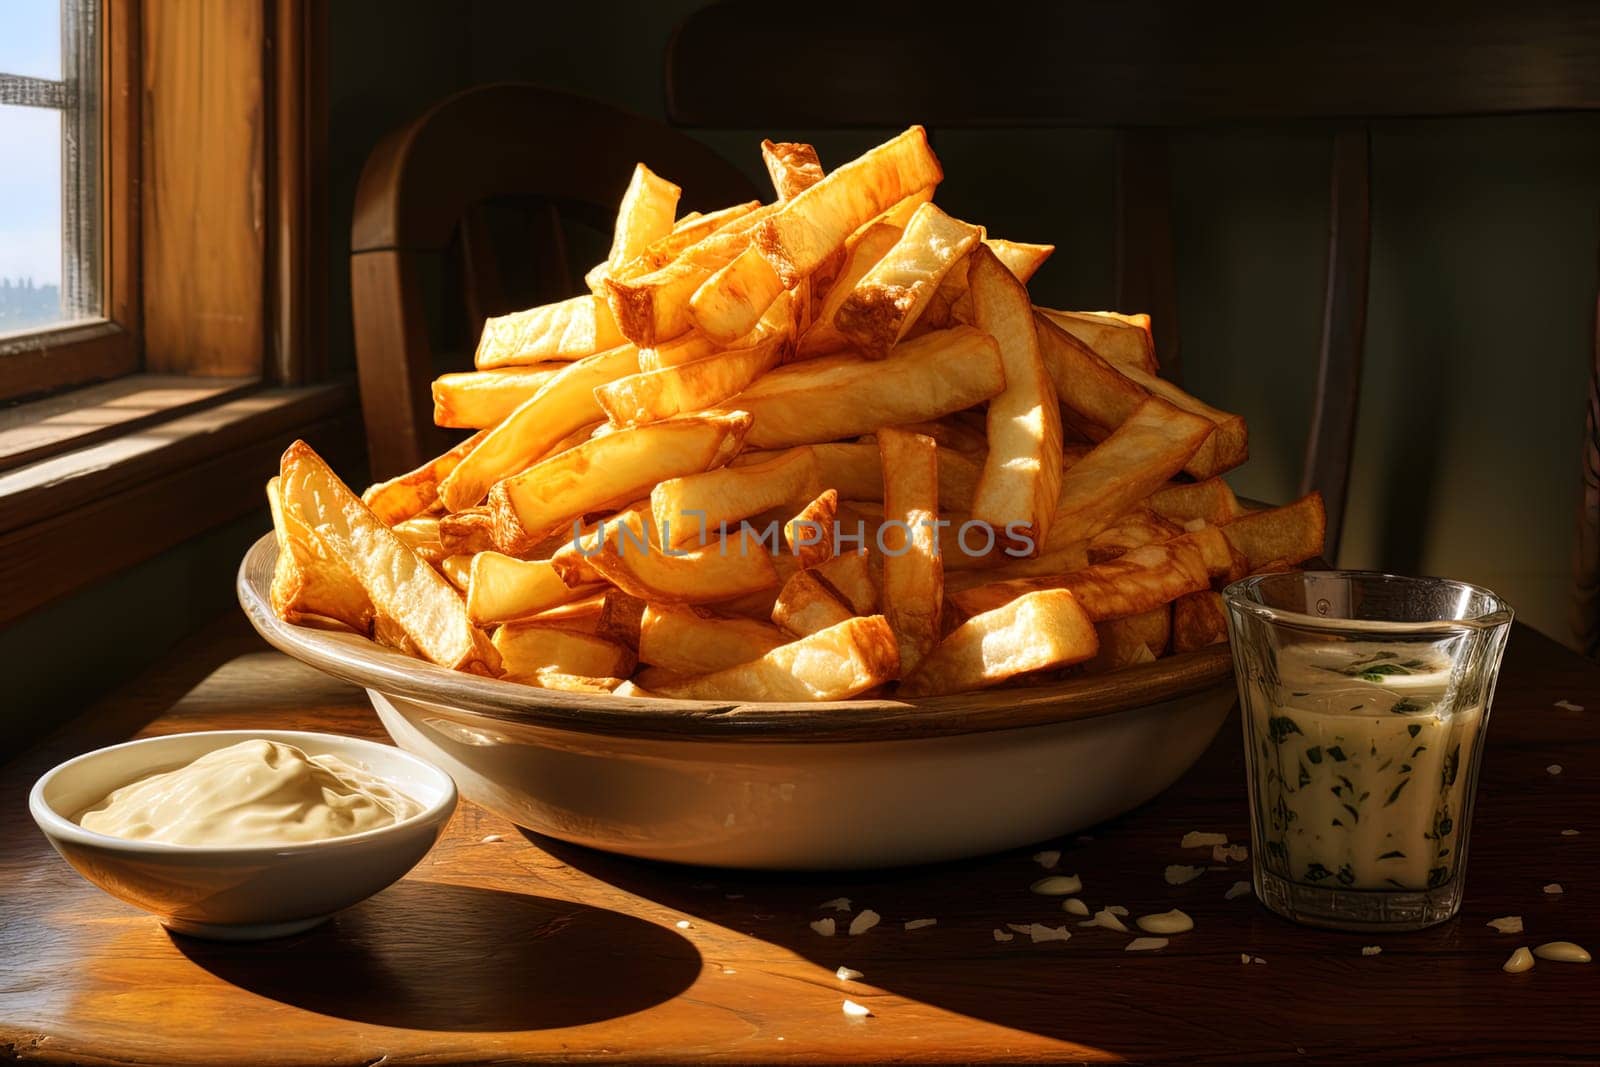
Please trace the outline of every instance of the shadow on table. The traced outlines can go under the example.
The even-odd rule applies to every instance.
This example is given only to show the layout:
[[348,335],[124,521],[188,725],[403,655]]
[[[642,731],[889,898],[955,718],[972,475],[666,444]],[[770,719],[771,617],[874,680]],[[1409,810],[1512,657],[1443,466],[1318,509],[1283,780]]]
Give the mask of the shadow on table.
[[[610,910],[556,900],[472,887],[405,881],[303,935],[260,943],[216,943],[175,935],[172,942],[194,963],[222,979],[262,996],[334,1017],[387,1026],[428,1030],[534,1030],[574,1026],[629,1015],[675,997],[694,981],[702,967],[699,953],[686,939],[657,925]],[[617,982],[618,968],[630,968],[630,981]],[[631,968],[630,960],[650,960],[649,967]]]

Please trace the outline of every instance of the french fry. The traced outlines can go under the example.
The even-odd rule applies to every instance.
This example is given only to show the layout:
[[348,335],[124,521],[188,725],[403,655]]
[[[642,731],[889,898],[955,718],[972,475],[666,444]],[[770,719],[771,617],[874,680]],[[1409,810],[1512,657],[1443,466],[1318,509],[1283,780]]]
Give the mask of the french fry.
[[1173,405],[1206,418],[1214,424],[1214,432],[1207,438],[1185,466],[1184,471],[1197,479],[1209,479],[1239,465],[1248,458],[1248,433],[1245,420],[1240,416],[1216,409],[1185,392],[1172,383],[1134,366],[1121,366],[1119,371],[1151,394],[1163,398]]
[[779,587],[779,576],[770,554],[757,540],[743,533],[690,551],[676,551],[670,554],[655,545],[642,550],[607,538],[587,561],[601,576],[622,591],[651,603],[704,604],[727,601]]
[[1060,327],[1089,346],[1097,353],[1115,365],[1136,367],[1150,374],[1159,373],[1147,316],[1142,327],[1110,312],[1072,312],[1046,308],[1037,308]]
[[275,476],[267,482],[267,493],[278,551],[269,597],[274,610],[279,617],[292,624],[326,628],[330,625],[344,627],[363,635],[371,630],[374,612],[370,598],[345,565],[332,555],[310,527],[285,511],[282,504],[279,478]]
[[1220,527],[1227,540],[1247,559],[1251,574],[1261,570],[1271,563],[1298,564],[1322,552],[1326,528],[1326,514],[1320,493],[1313,492],[1293,503],[1280,507],[1249,512]]
[[611,250],[606,260],[587,273],[585,281],[594,294],[603,298],[603,279],[633,260],[654,242],[670,235],[676,230],[675,217],[681,190],[678,186],[657,176],[644,163],[638,163],[617,213]]
[[686,676],[705,674],[757,659],[789,640],[780,629],[770,623],[748,619],[715,617],[695,609],[648,603],[641,617],[638,654],[642,662]]
[[616,678],[592,677],[568,674],[553,670],[540,670],[531,677],[517,680],[540,688],[568,692],[595,695],[614,694],[626,683],[624,679]]
[[914,674],[924,658],[935,648],[941,636],[941,612],[944,598],[943,569],[938,532],[939,507],[937,446],[930,437],[885,428],[877,434],[881,460],[885,519],[882,593],[883,613],[895,635],[902,672],[908,676]]
[[783,505],[794,505],[816,496],[821,490],[815,458],[808,447],[784,451],[762,463],[727,467],[660,481],[650,493],[653,522],[662,542],[672,548],[696,542],[702,545],[726,523],[735,523]]
[[898,242],[903,229],[878,221],[870,225],[845,255],[840,271],[817,309],[815,321],[799,340],[795,354],[796,360],[803,360],[848,347],[850,341],[839,329],[836,322],[839,309],[866,275]]
[[751,414],[754,421],[748,441],[752,447],[773,448],[832,440],[875,431],[878,427],[935,418],[989,399],[1005,388],[1005,374],[995,340],[977,329],[963,327],[925,335],[899,345],[887,360],[878,361],[840,354],[780,367],[762,377],[730,403]]
[[[986,237],[983,242],[1017,280],[1025,285],[1055,250],[1053,245],[1030,244]],[[948,301],[948,313],[941,315],[935,310],[933,325],[943,326],[955,322],[972,323],[974,314],[971,294],[964,270],[950,272],[955,285],[951,288],[941,285],[940,290],[943,300]]]
[[626,647],[590,634],[537,625],[527,625],[513,622],[498,627],[494,636],[494,647],[500,654],[505,678],[514,681],[528,681],[540,685],[539,676],[545,672],[576,676],[624,678],[631,674],[636,664],[636,656]]
[[648,606],[645,601],[614,588],[600,595],[601,606],[594,631],[597,635],[624,645],[636,652],[639,647],[643,616]]
[[1090,538],[1086,544],[1086,555],[1089,563],[1098,563],[1114,558],[1142,545],[1170,540],[1185,533],[1184,528],[1156,514],[1147,508],[1137,507],[1108,527]]
[[284,452],[280,474],[280,489],[285,513],[314,531],[331,554],[342,562],[366,592],[376,613],[392,620],[426,658],[439,665],[480,674],[498,674],[500,658],[485,636],[471,624],[461,597],[450,583],[406,546],[361,500],[352,493],[304,441],[296,441]]
[[474,554],[494,548],[493,520],[487,508],[477,507],[443,515],[436,520],[436,531],[440,549],[446,556]]
[[1191,528],[1185,536],[1201,550],[1203,560],[1214,587],[1219,588],[1252,572],[1249,562],[1245,555],[1232,545],[1220,527],[1207,524],[1198,520],[1190,524]]
[[[1163,605],[1146,612],[1102,621],[1094,624],[1100,645],[1096,656],[1084,668],[1092,672],[1112,671],[1152,662],[1166,652],[1173,630],[1173,609]],[[1180,597],[1174,604],[1181,602],[1185,598]]]
[[865,549],[843,552],[814,567],[816,575],[838,593],[857,615],[869,615],[877,612],[879,599],[877,585],[871,570],[869,552]]
[[801,570],[793,574],[783,585],[772,610],[772,622],[796,637],[803,637],[850,619],[855,615],[850,607],[820,579],[809,571]]
[[1172,610],[1172,646],[1175,654],[1192,651],[1228,640],[1227,617],[1221,594],[1207,590],[1184,595],[1173,602]]
[[789,557],[802,570],[820,566],[833,558],[838,540],[834,537],[838,505],[838,493],[831,488],[821,492],[803,507],[800,511],[783,523],[782,536]]
[[444,374],[432,382],[433,416],[436,425],[449,428],[484,429],[495,426],[568,364],[549,362],[523,367],[509,367],[496,370]]
[[898,658],[893,634],[883,616],[855,617],[774,649],[755,660],[679,682],[651,687],[661,697],[740,702],[764,701],[809,702],[844,700],[890,681],[898,674]]
[[687,363],[623,377],[594,389],[594,397],[613,425],[626,426],[657,421],[715,406],[741,392],[763,373],[779,363],[784,336],[773,334],[749,348],[727,350]]
[[921,126],[914,126],[898,136],[837,169],[790,200],[783,201],[782,209],[759,223],[752,232],[755,245],[787,286],[792,288],[843,245],[856,230],[913,193],[938,184],[944,175]]
[[789,200],[821,180],[824,172],[815,149],[811,144],[763,140],[761,147],[762,158],[780,200]]
[[643,549],[655,540],[649,500],[645,500],[631,505],[594,523],[580,526],[550,555],[550,562],[565,582],[572,586],[601,581],[601,575],[586,562],[598,549],[602,540],[618,541],[630,547],[637,546]]
[[[834,327],[861,352],[873,358],[883,358],[915,323],[953,265],[971,251],[981,237],[981,229],[951,217],[930,202],[918,207],[896,242],[853,287],[833,315]],[[1028,306],[1025,289],[1022,298],[1024,308]]]
[[1185,412],[1153,396],[1142,403],[1118,429],[1080,461],[1070,467],[1061,478],[1060,492],[1045,548],[1054,548],[1092,537],[1168,481],[1182,466],[1212,431],[1214,425],[1202,417]]
[[1187,534],[1167,542],[1139,547],[1117,558],[1064,575],[1015,579],[951,593],[951,601],[964,612],[975,614],[990,611],[1031,592],[1046,589],[1065,589],[1071,592],[1092,620],[1097,621],[1142,613],[1164,605],[1185,594],[1209,588],[1210,580],[1201,548]]
[[625,340],[607,304],[590,293],[564,301],[487,319],[474,358],[476,369],[483,370],[555,360],[570,361],[623,344]]
[[[840,499],[862,501],[883,501],[884,487],[876,434],[871,441],[826,443],[809,446],[816,461],[821,484],[835,489]],[[938,454],[940,502],[962,512],[970,509],[981,466],[967,455],[949,448],[940,447]],[[774,454],[770,452],[744,452],[734,461],[736,466],[762,461]],[[923,433],[923,425],[899,427],[901,431]]]
[[979,569],[970,567],[950,566],[951,561],[966,557],[946,555],[946,594],[953,599],[956,593],[977,587],[1022,578],[1032,578],[1061,575],[1077,571],[1089,566],[1086,541],[1046,551],[1035,557],[1011,559]]
[[478,505],[493,485],[545,457],[563,438],[605,415],[594,395],[595,388],[638,371],[637,349],[625,344],[577,361],[558,374],[478,441],[477,446],[459,460],[439,485],[438,495],[450,512]]
[[661,480],[716,467],[736,454],[750,425],[750,415],[735,410],[715,415],[689,416],[623,429],[596,437],[538,463],[495,485],[489,496],[497,547],[508,554],[519,555],[575,518],[640,498]]
[[440,571],[460,593],[467,594],[470,583],[470,573],[474,554],[458,553],[446,556],[437,566]]
[[468,615],[476,625],[487,626],[535,615],[582,598],[598,588],[593,585],[568,586],[550,561],[524,561],[493,551],[482,551],[473,556],[466,600]]
[[362,494],[363,502],[387,525],[391,526],[433,508],[439,501],[439,487],[461,460],[475,449],[487,435],[487,431],[481,431],[465,439],[444,453],[426,462],[414,470],[369,487]]
[[440,518],[436,516],[417,516],[391,526],[395,534],[423,560],[436,567],[449,555],[455,553],[446,551],[441,541],[441,527]]
[[1003,392],[991,400],[987,412],[988,451],[972,505],[972,518],[1005,532],[1005,541],[1031,543],[1029,554],[1036,554],[1048,536],[1062,484],[1060,411],[1056,393],[1042,362],[1027,291],[986,247],[974,251],[969,266],[969,284],[973,296],[976,326],[996,339],[1005,369],[1006,384]]
[[1036,311],[1034,318],[1041,355],[1063,405],[1108,433],[1119,427],[1148,396],[1148,391],[1123,374],[1112,364],[1045,314]]
[[1059,589],[1029,592],[993,610],[972,616],[951,632],[923,662],[919,671],[902,682],[898,692],[904,697],[935,696],[990,687],[1022,674],[1067,666],[1092,658],[1099,645],[1093,624],[1072,593]]
[[680,220],[671,233],[648,246],[641,254],[622,266],[611,271],[609,276],[621,279],[636,278],[660,269],[673,261],[687,249],[735,223],[762,206],[759,201],[749,201],[691,219]]
[[1230,486],[1220,478],[1211,478],[1202,481],[1170,485],[1151,494],[1147,501],[1148,507],[1167,518],[1180,523],[1198,519],[1214,525],[1220,525],[1242,515],[1244,511]]
[[787,291],[771,265],[751,245],[703,282],[689,300],[688,315],[692,324],[702,334],[719,343],[730,344],[751,331],[774,301]]
[[598,626],[604,605],[606,594],[595,593],[539,613],[516,620],[519,624],[531,626],[546,626],[582,633],[598,633]]

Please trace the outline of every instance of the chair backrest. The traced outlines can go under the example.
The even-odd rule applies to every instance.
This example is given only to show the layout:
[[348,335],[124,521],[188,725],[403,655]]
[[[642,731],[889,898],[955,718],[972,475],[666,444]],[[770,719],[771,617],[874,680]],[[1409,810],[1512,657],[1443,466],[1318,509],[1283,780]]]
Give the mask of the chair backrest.
[[578,294],[589,262],[568,263],[561,219],[570,216],[606,232],[636,163],[642,160],[684,188],[684,209],[716,208],[758,196],[753,183],[729,162],[680,131],[584,98],[523,83],[477,87],[446,99],[380,142],[366,162],[358,187],[352,229],[351,281],[357,364],[372,474],[382,478],[410,468],[449,445],[445,434],[432,425],[429,385],[435,365],[424,280],[433,261],[459,249],[467,322],[476,330],[484,316],[513,311],[491,243],[485,205],[503,198],[519,198],[531,233],[518,243],[531,259],[536,296],[521,306]]
[[1328,512],[1327,558],[1336,558],[1348,484],[1359,394],[1369,258],[1370,118],[1600,110],[1600,5],[1572,0],[1527,0],[1514,4],[1465,0],[1428,15],[1407,4],[1293,4],[1240,12],[1185,0],[1100,0],[966,6],[954,22],[941,11],[859,0],[817,0],[803,18],[760,0],[726,0],[697,11],[679,26],[666,58],[669,118],[680,125],[711,128],[964,127],[1102,127],[1118,129],[1115,293],[1121,310],[1150,312],[1164,375],[1181,379],[1167,130],[1226,124],[1316,123],[1332,132],[1329,236],[1318,374],[1302,476],[1302,491],[1321,490]]

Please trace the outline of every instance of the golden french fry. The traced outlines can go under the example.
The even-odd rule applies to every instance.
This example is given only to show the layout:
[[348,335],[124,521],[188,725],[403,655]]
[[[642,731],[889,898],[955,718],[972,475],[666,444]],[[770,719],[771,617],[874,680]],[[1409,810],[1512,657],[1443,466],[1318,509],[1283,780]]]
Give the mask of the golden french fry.
[[1065,472],[1045,548],[1051,549],[1092,537],[1157,489],[1179,471],[1214,428],[1212,422],[1182,410],[1157,397],[1150,397],[1111,435]]
[[648,605],[645,601],[612,587],[600,595],[601,607],[596,623],[595,631],[597,635],[624,645],[636,652],[639,646],[643,615]]
[[436,516],[417,516],[391,526],[395,534],[423,560],[437,568],[447,556],[456,553],[447,551],[441,541],[441,519]]
[[474,553],[457,553],[446,556],[437,566],[440,571],[460,593],[467,594],[470,583],[470,574]]
[[[882,359],[918,319],[951,267],[974,248],[981,236],[980,228],[952,218],[930,202],[919,206],[895,244],[853,287],[833,315],[834,325],[862,354]],[[1024,290],[1023,305],[1029,307]]]
[[460,459],[439,486],[439,496],[449,511],[458,511],[478,504],[496,482],[515,474],[542,459],[567,436],[605,415],[595,397],[595,388],[638,371],[637,349],[625,344],[576,361],[546,383],[480,440],[475,448]]
[[676,259],[687,249],[735,223],[762,206],[759,201],[749,201],[691,219],[685,216],[670,234],[654,242],[631,261],[611,271],[609,276],[621,279],[637,278],[662,268]]
[[782,335],[772,333],[753,347],[719,352],[694,361],[621,378],[594,389],[594,397],[613,425],[626,426],[657,421],[715,406],[741,392],[762,374],[778,364],[784,339]]
[[820,493],[783,524],[782,535],[789,556],[801,570],[820,566],[833,558],[838,540],[834,537],[838,505],[838,493],[830,488]]
[[804,637],[852,618],[854,614],[847,604],[821,580],[808,571],[801,570],[792,575],[782,586],[772,611],[772,622],[796,637]]
[[483,627],[535,615],[579,599],[594,591],[591,585],[568,586],[551,562],[519,560],[494,551],[483,551],[473,555],[467,595],[467,612],[473,622]]
[[816,496],[820,491],[816,461],[808,447],[785,451],[761,463],[727,467],[660,481],[650,493],[653,522],[662,543],[672,548],[696,542],[704,546],[725,523],[735,523],[783,505],[793,505]]
[[1322,551],[1326,529],[1325,509],[1320,493],[1315,491],[1291,504],[1280,507],[1249,512],[1219,527],[1233,547],[1247,559],[1251,574],[1263,569],[1270,563],[1298,564],[1317,555]]
[[590,634],[540,625],[529,625],[513,622],[498,627],[494,636],[494,647],[500,653],[505,679],[540,684],[540,675],[546,672],[574,676],[624,678],[631,674],[636,664],[634,653],[624,646]]
[[1215,428],[1183,469],[1196,479],[1212,478],[1243,463],[1248,457],[1248,430],[1244,419],[1240,416],[1211,407],[1169,382],[1134,366],[1119,366],[1119,371],[1150,394],[1161,397],[1179,408],[1201,416],[1212,422]]
[[[1095,623],[1099,646],[1096,656],[1084,668],[1092,672],[1112,671],[1152,662],[1166,652],[1173,630],[1173,608],[1163,605],[1146,612]],[[1185,599],[1180,597],[1174,605]]]
[[1227,616],[1221,595],[1213,591],[1207,590],[1181,596],[1172,604],[1172,646],[1175,653],[1192,651],[1228,640]]
[[751,246],[747,246],[742,252],[704,281],[689,299],[688,316],[692,324],[701,333],[718,343],[729,344],[751,332],[774,301],[787,291],[771,265]]
[[1063,575],[1008,580],[951,593],[951,601],[963,611],[973,615],[992,610],[1028,593],[1045,589],[1069,589],[1091,619],[1097,621],[1141,613],[1165,605],[1184,594],[1208,588],[1210,580],[1202,550],[1188,534],[1170,541],[1138,547],[1115,559]]
[[[933,326],[944,326],[954,322],[972,323],[974,312],[965,266],[961,264],[946,277],[925,316]],[[1055,246],[1024,243],[986,237],[983,242],[1017,280],[1025,285],[1055,250]]]
[[538,625],[584,633],[598,633],[606,593],[594,593],[580,599],[555,607],[543,612],[516,620],[519,624],[530,626]]
[[898,242],[903,229],[881,222],[870,225],[844,256],[839,273],[818,307],[815,320],[800,338],[794,355],[798,361],[848,347],[850,341],[837,327],[838,311],[864,277]]
[[704,674],[756,659],[786,642],[786,635],[770,623],[743,618],[721,618],[690,608],[648,603],[641,618],[638,650],[640,661],[686,676]]
[[464,457],[472,452],[486,437],[488,431],[481,431],[462,441],[444,453],[426,462],[416,469],[384,482],[372,485],[362,493],[362,500],[385,524],[390,526],[429,510],[439,502],[439,486]]
[[267,482],[267,492],[278,552],[269,594],[274,611],[286,622],[323,628],[331,624],[345,627],[362,634],[369,632],[373,623],[373,606],[366,592],[344,564],[333,556],[311,528],[283,508],[279,478],[275,476]]
[[815,148],[809,144],[763,140],[761,147],[762,156],[778,197],[782,200],[791,199],[823,178],[824,172]]
[[489,675],[499,671],[499,657],[482,632],[472,626],[461,597],[448,581],[407,547],[404,542],[346,487],[308,445],[298,439],[284,452],[280,474],[280,490],[285,513],[314,531],[331,554],[342,562],[366,592],[376,613],[392,620],[426,658],[442,666]]
[[1046,551],[1035,557],[1014,559],[979,568],[952,566],[951,562],[962,560],[964,556],[946,554],[946,594],[953,599],[956,593],[973,588],[1016,579],[1062,575],[1080,570],[1090,565],[1087,550],[1087,541]]
[[758,540],[743,533],[713,540],[709,545],[689,551],[674,550],[671,554],[656,544],[641,548],[608,537],[586,561],[609,582],[626,593],[652,603],[706,604],[726,601],[778,587],[779,577],[770,554]]
[[636,166],[617,213],[611,250],[606,260],[591,270],[584,280],[594,294],[603,297],[603,279],[641,254],[654,242],[670,235],[676,230],[675,217],[681,190],[678,186],[654,174],[642,162]]
[[437,520],[436,532],[440,550],[447,556],[476,554],[494,548],[492,516],[487,508],[476,507],[440,516]]
[[1005,388],[1005,373],[994,339],[968,326],[924,335],[899,345],[887,360],[875,361],[843,353],[783,366],[763,376],[729,403],[751,413],[754,421],[748,440],[753,447],[774,448],[839,439],[877,430],[879,426],[935,418],[989,399]]
[[1134,366],[1150,374],[1159,373],[1147,316],[1143,317],[1143,327],[1110,312],[1071,312],[1041,307],[1037,309],[1070,334],[1089,346],[1097,353],[1117,366]]
[[1210,478],[1202,481],[1170,485],[1153,493],[1147,500],[1148,507],[1167,518],[1180,523],[1198,519],[1214,525],[1219,525],[1241,516],[1244,512],[1230,486],[1220,478]]
[[[842,500],[883,501],[884,491],[881,461],[876,443],[879,435],[873,435],[873,443],[826,443],[809,446],[816,460],[821,484],[835,489]],[[938,452],[939,498],[941,505],[963,511],[969,510],[982,466],[966,455],[949,448],[940,448]],[[743,464],[770,453],[744,453],[737,462]],[[921,433],[922,428],[900,427],[901,431]]]
[[1246,576],[1251,570],[1247,557],[1228,540],[1221,527],[1211,525],[1195,519],[1187,525],[1186,537],[1200,548],[1205,565],[1215,588],[1220,589],[1230,582]]
[[1005,533],[1001,541],[1024,546],[1028,555],[1036,554],[1048,536],[1062,483],[1060,410],[1055,390],[1042,361],[1027,290],[986,247],[973,251],[968,271],[977,327],[996,339],[1004,366],[1006,382],[1003,392],[991,400],[987,412],[988,451],[973,501],[972,518]]
[[883,613],[895,634],[902,672],[906,677],[915,673],[922,660],[939,644],[944,593],[943,570],[938,531],[939,508],[938,451],[932,438],[884,427],[877,435],[881,461],[886,528],[883,534]]
[[1142,545],[1170,540],[1185,533],[1184,528],[1162,517],[1145,507],[1138,507],[1089,539],[1086,545],[1086,555],[1089,563],[1097,563],[1112,559]]
[[562,534],[563,543],[550,554],[550,561],[567,585],[581,585],[602,580],[600,575],[586,561],[597,551],[602,540],[624,541],[629,547],[650,545],[656,539],[651,517],[649,501],[645,500],[631,505],[596,522]]
[[487,319],[474,358],[474,365],[481,370],[559,360],[573,360],[620,345],[625,341],[607,304],[590,293],[564,301]]
[[539,670],[532,677],[516,679],[539,688],[594,695],[616,694],[625,683],[624,679],[613,677],[592,677],[568,674],[553,670]]
[[736,454],[750,425],[750,416],[740,410],[711,415],[686,416],[640,426],[619,429],[552,456],[495,485],[489,496],[497,547],[509,555],[521,555],[545,537],[583,515],[639,499],[661,480],[716,467]]
[[1067,666],[1092,658],[1098,647],[1095,627],[1072,593],[1058,588],[1027,593],[994,609],[969,618],[949,634],[923,662],[919,671],[901,683],[899,694],[908,697],[943,695],[993,686],[1021,674]]
[[876,582],[871,570],[869,552],[865,549],[839,553],[814,568],[816,575],[838,593],[856,615],[869,615],[877,612],[879,596]]
[[792,288],[846,242],[856,230],[913,193],[938,184],[944,175],[920,125],[913,128],[835,170],[790,200],[782,202],[782,209],[760,222],[753,232],[754,242],[787,286]]
[[432,382],[433,416],[436,425],[449,428],[486,429],[500,422],[568,364],[556,362],[547,362],[524,367],[509,367],[496,370],[444,374]]
[[896,678],[899,666],[894,637],[883,616],[856,617],[773,649],[755,660],[682,681],[651,687],[658,695],[671,698],[748,702],[755,701],[801,702],[845,700]]
[[1043,313],[1036,312],[1034,318],[1041,355],[1063,406],[1107,432],[1113,431],[1123,423],[1149,394],[1086,344]]

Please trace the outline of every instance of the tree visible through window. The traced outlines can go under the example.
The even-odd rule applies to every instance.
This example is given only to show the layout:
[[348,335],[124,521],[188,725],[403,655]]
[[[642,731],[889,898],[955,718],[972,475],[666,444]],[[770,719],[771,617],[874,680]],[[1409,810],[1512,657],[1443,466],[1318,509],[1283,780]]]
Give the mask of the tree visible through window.
[[0,335],[45,328],[102,316],[101,263],[98,0],[5,0],[0,6]]

